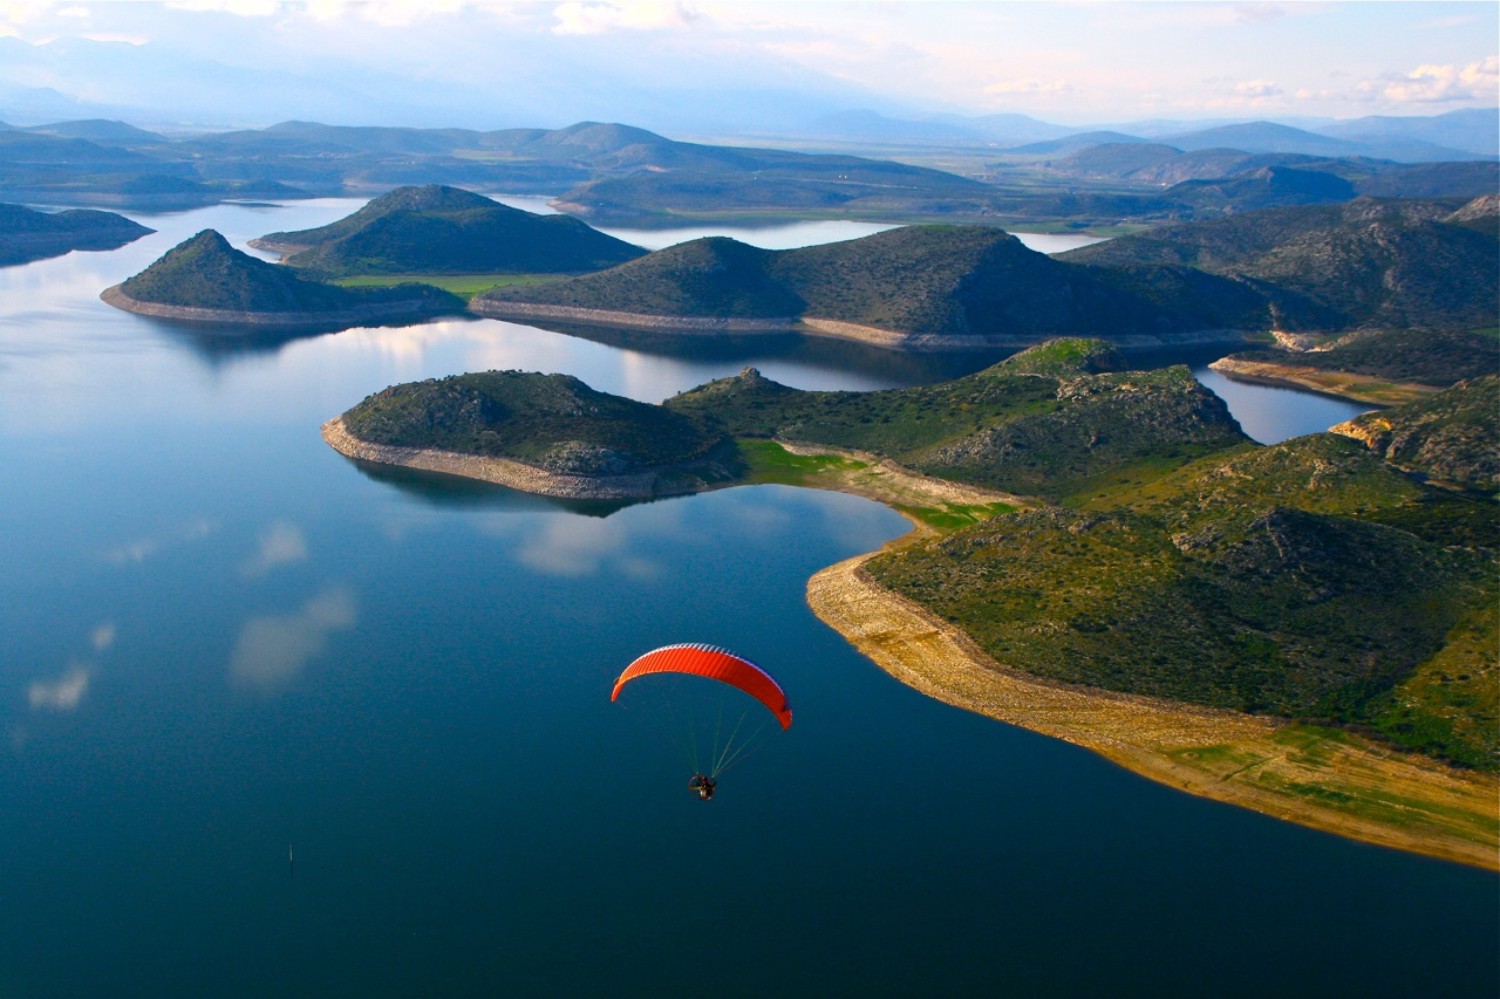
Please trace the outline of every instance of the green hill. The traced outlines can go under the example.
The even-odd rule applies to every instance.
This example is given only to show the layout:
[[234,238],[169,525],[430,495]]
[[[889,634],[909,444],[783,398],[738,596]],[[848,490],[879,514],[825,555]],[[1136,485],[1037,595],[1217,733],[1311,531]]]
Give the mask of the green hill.
[[992,227],[928,225],[897,228],[859,239],[784,251],[762,251],[722,238],[710,238],[662,250],[612,270],[540,286],[496,289],[475,299],[476,312],[514,302],[669,316],[796,317],[846,322],[915,335],[975,335],[1014,340],[1068,334],[1163,336],[1232,325],[1225,319],[1253,320],[1264,311],[1261,299],[1234,282],[1186,270],[1176,283],[1194,285],[1190,294],[1164,294],[1159,286],[1131,288],[1096,269],[1063,264],[1027,248],[1012,236]]
[[1248,448],[1202,459],[1081,511],[1041,510],[1008,515],[871,561],[872,577],[957,625],[1000,662],[1037,676],[1095,687],[1266,714],[1367,727],[1404,746],[1488,769],[1500,766],[1500,730],[1494,726],[1494,577],[1488,558],[1445,525],[1447,499],[1436,500],[1353,441],[1315,434],[1268,448]]
[[1185,367],[1149,372],[1085,373],[1111,359],[1106,345],[1073,347],[1079,340],[1048,343],[981,372],[940,385],[862,393],[800,391],[771,382],[752,369],[676,396],[663,403],[670,409],[718,419],[737,437],[774,437],[873,452],[929,474],[992,488],[1059,499],[1082,496],[1101,482],[1140,475],[1248,442],[1220,400],[1197,384]]
[[284,263],[328,274],[576,273],[602,269],[643,255],[645,251],[565,215],[539,215],[506,206],[485,197],[451,187],[432,185],[421,187],[403,187],[377,198],[350,216],[329,225],[309,230],[273,233],[256,240],[254,245],[293,251]]
[[1358,438],[1388,462],[1436,480],[1490,492],[1500,491],[1500,375],[1492,374],[1462,382],[1442,392],[1408,404],[1366,414],[1338,426],[1336,431]]
[[215,230],[204,230],[171,250],[145,270],[122,283],[119,290],[137,302],[192,309],[224,310],[245,313],[325,313],[408,302],[414,315],[463,311],[463,302],[459,298],[426,285],[404,285],[393,288],[362,290],[345,289],[308,280],[290,269],[262,261],[236,250]]
[[101,250],[117,248],[155,231],[114,213],[95,210],[79,209],[48,213],[18,205],[0,204],[0,265],[19,264],[62,254],[75,250]]
[[1275,327],[1289,330],[1346,329],[1361,326],[1472,328],[1492,325],[1498,310],[1495,274],[1500,270],[1500,250],[1496,240],[1473,228],[1441,221],[1454,211],[1450,203],[1360,199],[1345,205],[1270,209],[1212,221],[1167,227],[1060,254],[1059,259],[1104,268],[1138,268],[1146,265],[1192,267],[1227,279],[1256,285],[1271,303]]
[[513,459],[557,472],[602,475],[625,474],[645,468],[708,461],[729,446],[723,431],[708,420],[593,390],[573,376],[501,371],[492,371],[395,386],[369,397],[342,415],[346,429],[361,440],[376,444],[422,448]]

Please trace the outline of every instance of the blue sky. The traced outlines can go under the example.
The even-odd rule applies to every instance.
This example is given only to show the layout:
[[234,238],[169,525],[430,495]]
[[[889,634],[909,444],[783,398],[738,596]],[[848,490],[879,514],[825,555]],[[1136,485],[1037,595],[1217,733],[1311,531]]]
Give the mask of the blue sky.
[[297,117],[345,123],[552,127],[589,118],[647,125],[745,123],[867,107],[891,115],[1023,113],[1066,125],[1150,119],[1352,117],[1375,114],[1426,115],[1467,107],[1496,107],[1500,94],[1500,4],[1484,3],[1385,3],[589,2],[507,4],[242,0],[184,0],[170,3],[0,2],[0,120],[46,93],[86,108],[148,109],[167,119],[254,125]]

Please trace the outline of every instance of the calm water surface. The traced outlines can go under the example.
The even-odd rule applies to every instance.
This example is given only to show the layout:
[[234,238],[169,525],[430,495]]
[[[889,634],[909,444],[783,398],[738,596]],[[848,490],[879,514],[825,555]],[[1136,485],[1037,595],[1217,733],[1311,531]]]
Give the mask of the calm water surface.
[[[279,209],[230,206],[142,220],[162,231],[129,247],[0,270],[0,708],[0,996],[211,995],[1491,995],[1497,980],[1497,878],[1480,872],[1339,840],[1152,785],[1078,749],[936,704],[889,679],[810,615],[802,596],[812,571],[904,532],[895,513],[859,498],[778,487],[743,488],[607,512],[455,481],[362,469],[323,445],[317,424],[392,382],[495,367],[571,372],[598,388],[652,401],[751,364],[798,387],[888,388],[949,377],[982,362],[911,359],[788,338],[676,353],[575,338],[488,320],[345,332],[277,345],[228,343],[108,308],[96,296],[199,229],[214,226],[234,241],[341,218],[353,204],[329,200]],[[641,651],[681,639],[722,643],[751,655],[785,682],[797,712],[791,731],[766,733],[708,806],[688,796],[686,765],[649,698],[607,700],[612,677]]]

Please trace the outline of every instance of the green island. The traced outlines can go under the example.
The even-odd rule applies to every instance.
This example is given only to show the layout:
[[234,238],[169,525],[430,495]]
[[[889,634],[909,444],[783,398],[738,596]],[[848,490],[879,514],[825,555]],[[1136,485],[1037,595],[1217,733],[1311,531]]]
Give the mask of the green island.
[[55,212],[40,211],[21,205],[0,203],[0,266],[8,266],[59,256],[74,250],[102,250],[115,249],[155,231],[115,213],[89,209],[74,209]]
[[191,322],[285,328],[323,328],[365,323],[406,321],[463,312],[462,298],[420,282],[384,288],[350,289],[305,279],[291,269],[264,262],[235,249],[215,230],[204,230],[171,250],[144,271],[104,291],[100,297],[110,305],[136,313]]
[[1497,480],[1493,447],[1500,415],[1500,376],[1475,378],[1329,432],[1262,447],[1245,437],[1220,401],[1181,368],[1131,372],[1108,342],[1061,338],[1030,349],[988,369],[944,384],[874,392],[815,392],[784,387],[750,369],[651,406],[610,397],[565,377],[499,371],[388,388],[324,425],[327,442],[350,457],[482,478],[556,496],[644,498],[762,481],[859,492],[902,510],[917,529],[883,549],[822,571],[809,582],[808,602],[821,617],[903,682],[950,703],[1085,746],[1158,782],[1347,836],[1494,869],[1500,856],[1500,715],[1497,711]]

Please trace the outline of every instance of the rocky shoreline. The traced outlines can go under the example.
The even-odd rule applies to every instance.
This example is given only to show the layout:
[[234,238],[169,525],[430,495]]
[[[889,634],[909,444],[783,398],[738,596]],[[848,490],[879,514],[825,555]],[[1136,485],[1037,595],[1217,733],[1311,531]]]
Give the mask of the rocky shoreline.
[[653,468],[627,475],[594,476],[554,472],[510,459],[461,454],[456,452],[375,444],[362,440],[349,432],[340,416],[322,425],[322,437],[335,450],[349,458],[471,478],[542,496],[583,500],[642,500],[701,491],[703,484],[673,473],[682,471],[674,468]]
[[419,299],[370,304],[348,309],[323,312],[262,312],[190,307],[140,301],[124,293],[119,284],[104,290],[100,295],[101,300],[124,311],[156,318],[165,318],[197,323],[263,327],[270,329],[296,329],[332,327],[343,328],[364,324],[430,318],[441,313]]

